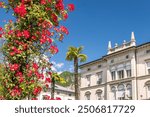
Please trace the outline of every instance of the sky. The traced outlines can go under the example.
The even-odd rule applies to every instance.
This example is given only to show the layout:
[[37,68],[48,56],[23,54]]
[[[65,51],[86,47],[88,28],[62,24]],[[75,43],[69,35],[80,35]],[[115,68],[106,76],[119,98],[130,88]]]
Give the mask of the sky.
[[[67,70],[72,71],[73,69],[73,62],[69,62],[65,60],[66,53],[69,46],[74,46],[78,47],[80,46],[84,46],[84,51],[82,52],[88,56],[88,58],[86,62],[89,62],[98,59],[107,54],[107,51],[108,41],[112,41],[112,45],[114,48],[115,43],[122,44],[123,40],[130,41],[131,36],[131,32],[134,32],[135,34],[136,41],[137,45],[144,44],[142,43],[150,42],[150,0],[63,0],[67,3],[74,3],[75,5],[75,11],[70,13],[69,14],[69,18],[64,22],[61,23],[66,26],[69,30],[69,35],[65,37],[63,43],[58,42],[59,52],[58,54],[52,57],[50,61],[54,63],[54,69],[59,72],[61,72]],[[1,21],[5,18],[11,18],[10,13],[6,15],[3,10],[0,10],[1,18],[0,16],[0,21]],[[5,24],[2,22],[0,22],[0,26],[2,26]]]

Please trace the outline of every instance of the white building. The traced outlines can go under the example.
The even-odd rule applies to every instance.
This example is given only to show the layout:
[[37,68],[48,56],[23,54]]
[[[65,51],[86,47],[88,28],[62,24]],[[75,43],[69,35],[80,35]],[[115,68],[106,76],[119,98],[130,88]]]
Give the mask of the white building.
[[[75,96],[74,91],[68,88],[63,87],[58,85],[56,85],[55,88],[54,98],[56,99],[57,98],[61,98],[61,100],[74,100],[75,98]],[[41,92],[39,96],[38,95],[39,100],[43,100],[44,96],[50,96],[51,98],[51,84],[46,92]]]
[[130,42],[128,42],[124,41],[122,45],[118,46],[116,43],[114,48],[111,47],[111,42],[109,42],[108,47],[108,51],[107,55],[106,55],[101,58],[82,65],[80,65],[81,73],[81,89],[80,87],[81,95],[81,100],[86,100],[84,99],[91,100],[120,100],[131,99],[135,100],[150,99],[150,42],[140,45],[136,46],[136,42],[135,37],[133,31],[132,33]]

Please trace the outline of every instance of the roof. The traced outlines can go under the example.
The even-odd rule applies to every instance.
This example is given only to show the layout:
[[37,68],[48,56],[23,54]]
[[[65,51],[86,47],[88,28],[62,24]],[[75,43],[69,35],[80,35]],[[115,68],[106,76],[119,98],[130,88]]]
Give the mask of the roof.
[[[74,93],[74,90],[72,90],[68,88],[61,86],[56,84],[55,86],[55,90],[61,90],[62,91]],[[51,89],[51,84],[50,87]]]
[[[108,55],[105,55],[98,59],[94,60],[90,62],[84,63],[86,64],[79,65],[80,68],[87,65],[97,62],[101,60],[103,60],[103,58],[111,55],[115,53],[117,52],[115,52]],[[118,52],[122,51],[127,50],[134,47],[138,48],[145,45],[149,45],[150,43],[150,42],[146,42],[146,43],[141,44],[137,46],[133,46],[125,49],[124,50],[116,51]]]

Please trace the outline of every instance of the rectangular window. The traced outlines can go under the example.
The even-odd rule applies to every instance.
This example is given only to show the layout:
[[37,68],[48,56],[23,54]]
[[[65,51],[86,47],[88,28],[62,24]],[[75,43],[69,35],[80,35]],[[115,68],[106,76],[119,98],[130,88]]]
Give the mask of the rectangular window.
[[116,73],[117,72],[113,71],[111,73],[112,80],[116,80]]
[[87,86],[89,87],[91,84],[91,75],[87,75],[86,77],[87,81]]
[[150,62],[147,62],[147,70],[149,76],[150,74]]
[[150,69],[148,69],[148,73],[150,76]]
[[124,70],[120,70],[119,72],[118,70],[118,78],[120,79],[124,78]]
[[131,68],[130,70],[126,70],[127,76],[127,78],[130,78],[131,76]]
[[150,50],[146,50],[147,55],[149,52],[150,54]]
[[97,84],[101,84],[102,82],[102,78],[103,72],[98,72],[97,75]]

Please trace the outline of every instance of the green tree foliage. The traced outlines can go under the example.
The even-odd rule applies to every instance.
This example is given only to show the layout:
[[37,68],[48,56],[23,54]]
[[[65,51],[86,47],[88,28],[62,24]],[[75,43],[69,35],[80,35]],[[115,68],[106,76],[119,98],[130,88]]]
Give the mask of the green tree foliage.
[[65,87],[68,87],[74,84],[73,73],[72,73],[68,71],[65,71],[63,72],[59,75],[63,78],[64,78],[65,83],[58,82],[57,84]]
[[69,47],[67,52],[66,55],[66,60],[69,61],[73,61],[74,63],[74,78],[75,92],[75,99],[78,100],[79,100],[80,94],[79,87],[80,81],[78,71],[78,66],[79,62],[85,62],[87,58],[88,57],[84,54],[82,54],[83,48],[82,46],[78,47],[74,47],[73,46]]

